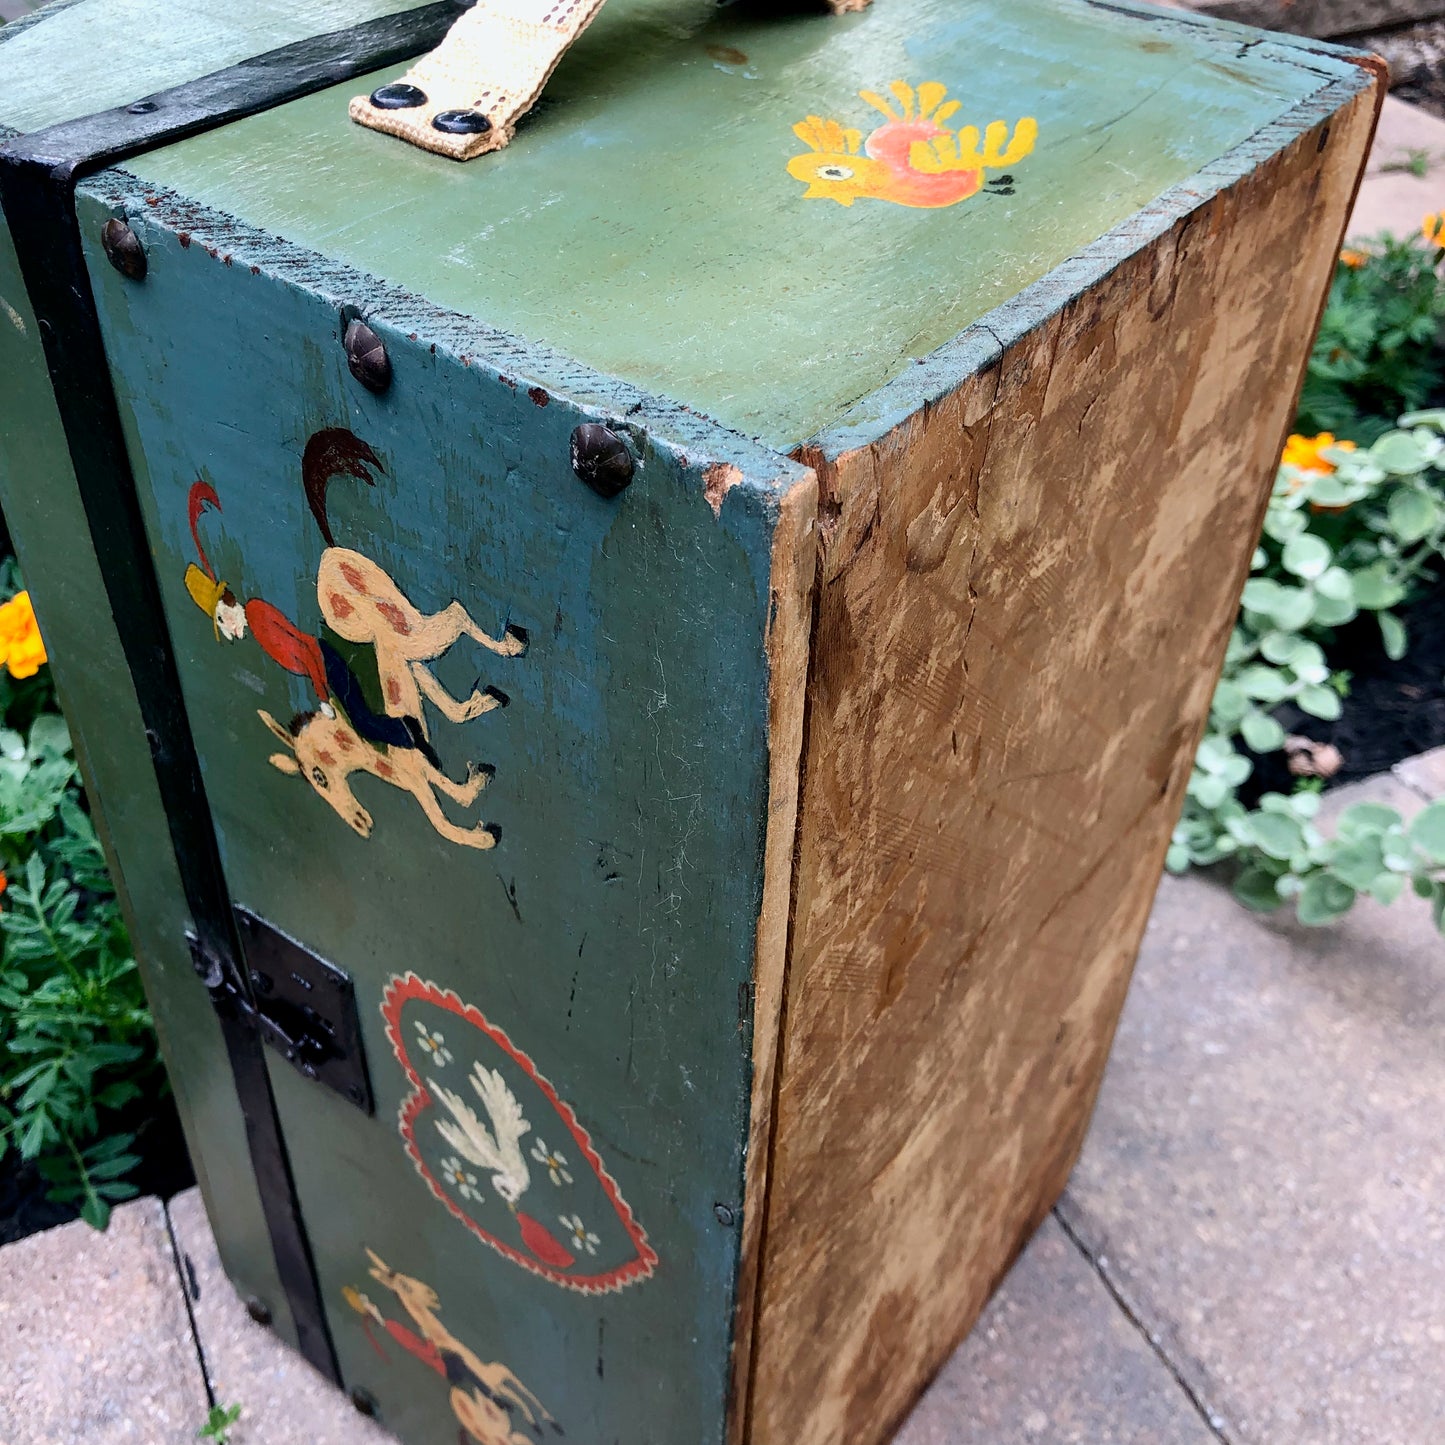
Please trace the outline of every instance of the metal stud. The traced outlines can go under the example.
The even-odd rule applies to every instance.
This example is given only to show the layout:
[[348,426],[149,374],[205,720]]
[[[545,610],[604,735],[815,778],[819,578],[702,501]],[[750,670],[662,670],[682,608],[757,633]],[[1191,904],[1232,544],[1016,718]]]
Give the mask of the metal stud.
[[356,1386],[351,1390],[350,1395],[351,1402],[358,1412],[367,1417],[375,1417],[378,1409],[378,1402],[372,1394],[361,1386]]
[[446,110],[437,113],[433,118],[432,123],[433,128],[441,132],[450,134],[485,135],[491,131],[492,125],[487,116],[476,110]]
[[731,1227],[735,1222],[735,1211],[725,1203],[719,1203],[714,1206],[714,1213],[719,1223],[726,1227]]
[[359,319],[353,319],[346,328],[343,343],[351,373],[356,380],[375,394],[387,391],[392,379],[392,368],[383,342],[367,324]]
[[416,108],[425,105],[427,101],[427,94],[417,86],[404,82],[396,82],[381,87],[370,94],[370,102],[375,108],[387,110]]
[[601,424],[589,423],[576,427],[571,436],[571,465],[577,476],[603,498],[615,498],[632,482],[635,471],[635,461],[625,442],[614,432]]
[[128,224],[118,219],[113,219],[105,223],[101,233],[102,243],[106,256],[115,269],[128,278],[138,282],[145,279],[148,267],[146,255],[137,237]]
[[251,1319],[260,1325],[269,1326],[272,1321],[272,1313],[270,1307],[257,1296],[249,1296],[245,1302],[245,1306]]

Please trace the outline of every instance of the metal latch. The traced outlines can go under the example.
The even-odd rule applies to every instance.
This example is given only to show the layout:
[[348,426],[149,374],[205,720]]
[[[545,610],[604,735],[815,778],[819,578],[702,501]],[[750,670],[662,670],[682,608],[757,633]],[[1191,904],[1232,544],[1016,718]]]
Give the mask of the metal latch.
[[354,983],[350,976],[247,909],[237,906],[235,912],[244,951],[249,989],[206,950],[193,935],[189,938],[194,966],[206,984],[217,1010],[240,1016],[305,1077],[329,1087],[367,1114],[373,1113],[373,1098],[365,1061]]

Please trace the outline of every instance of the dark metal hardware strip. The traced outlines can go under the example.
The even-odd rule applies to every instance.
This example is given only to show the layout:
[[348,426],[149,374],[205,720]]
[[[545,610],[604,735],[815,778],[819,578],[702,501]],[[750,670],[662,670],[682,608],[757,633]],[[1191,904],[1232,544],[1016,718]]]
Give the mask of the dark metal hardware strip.
[[66,439],[104,582],[140,706],[194,931],[191,942],[197,969],[212,984],[273,1249],[304,1354],[317,1369],[339,1383],[339,1371],[267,1069],[257,1005],[226,883],[193,735],[185,713],[177,670],[80,236],[74,195],[83,176],[148,149],[205,131],[421,53],[437,44],[464,6],[446,1],[289,45],[123,107],[51,127],[0,145],[0,200],[39,329]]

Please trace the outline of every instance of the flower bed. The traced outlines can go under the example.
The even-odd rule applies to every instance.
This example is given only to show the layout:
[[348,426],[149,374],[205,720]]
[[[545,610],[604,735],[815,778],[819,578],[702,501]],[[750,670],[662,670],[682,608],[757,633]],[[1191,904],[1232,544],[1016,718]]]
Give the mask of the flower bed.
[[159,1060],[154,1031],[114,891],[79,782],[67,727],[58,710],[43,643],[30,603],[10,561],[0,570],[0,763],[0,1153],[0,1242],[78,1216],[103,1228],[112,1204],[146,1190],[169,1193],[189,1182],[189,1165]]
[[[1410,653],[1411,621],[1427,629],[1426,655],[1445,651],[1445,621],[1437,607],[1437,565],[1445,554],[1445,409],[1409,410],[1392,426],[1395,413],[1439,396],[1443,374],[1438,338],[1445,302],[1437,267],[1445,254],[1445,217],[1427,217],[1419,237],[1344,252],[1301,398],[1301,420],[1339,429],[1295,434],[1286,445],[1253,568],[1167,863],[1174,872],[1234,860],[1236,894],[1251,907],[1270,910],[1292,901],[1302,922],[1323,925],[1343,915],[1362,894],[1390,903],[1410,889],[1430,903],[1436,923],[1445,932],[1445,801],[1431,805],[1408,825],[1394,810],[1370,804],[1346,810],[1333,837],[1316,828],[1321,788],[1344,771],[1343,729],[1330,733],[1351,710],[1354,736],[1368,735],[1344,660],[1363,660],[1378,680]],[[1420,710],[1445,722],[1445,683],[1436,675],[1439,706]],[[1418,729],[1411,736],[1428,747],[1445,742]],[[1414,702],[1431,702],[1423,683]]]

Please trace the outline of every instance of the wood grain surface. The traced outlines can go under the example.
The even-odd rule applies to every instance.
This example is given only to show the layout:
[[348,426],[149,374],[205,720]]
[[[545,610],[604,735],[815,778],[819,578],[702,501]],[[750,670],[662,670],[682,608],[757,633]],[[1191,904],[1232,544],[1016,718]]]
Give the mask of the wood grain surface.
[[976,1316],[992,1287],[1059,1193],[1080,1147],[1260,522],[1301,366],[1373,124],[1379,97],[1369,91],[1151,243],[956,390],[868,448],[820,457],[821,584],[809,700],[798,868],[752,1391],[751,1445],[866,1445],[885,1436]]

